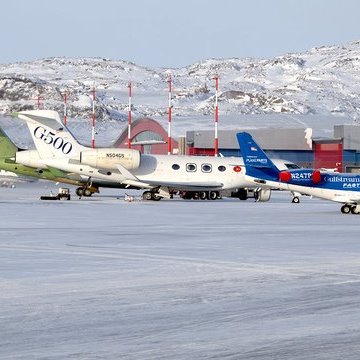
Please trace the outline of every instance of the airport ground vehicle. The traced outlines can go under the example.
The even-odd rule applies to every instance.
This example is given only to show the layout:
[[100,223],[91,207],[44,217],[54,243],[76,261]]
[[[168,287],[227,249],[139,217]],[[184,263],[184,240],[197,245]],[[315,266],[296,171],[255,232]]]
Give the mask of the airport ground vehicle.
[[57,195],[43,196],[40,197],[41,200],[59,200],[63,199],[70,200],[71,198],[70,192],[69,188],[59,188],[58,194]]

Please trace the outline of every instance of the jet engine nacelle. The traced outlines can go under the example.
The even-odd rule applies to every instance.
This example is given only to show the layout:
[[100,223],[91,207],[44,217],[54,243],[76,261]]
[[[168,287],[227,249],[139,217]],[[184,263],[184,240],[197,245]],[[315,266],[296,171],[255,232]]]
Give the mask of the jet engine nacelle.
[[121,164],[120,165],[129,170],[139,168],[141,159],[141,156],[139,150],[129,149],[100,148],[99,149],[95,149],[83,151],[80,154],[80,162],[84,164],[92,166],[98,168],[113,169],[117,169],[117,165]]
[[45,166],[40,158],[39,154],[37,150],[23,150],[25,151],[20,151],[16,152],[15,157],[15,161],[16,163],[35,168],[40,169],[44,169],[47,167]]
[[270,200],[271,194],[271,189],[267,189],[262,188],[258,189],[254,192],[255,201],[260,202],[266,202]]

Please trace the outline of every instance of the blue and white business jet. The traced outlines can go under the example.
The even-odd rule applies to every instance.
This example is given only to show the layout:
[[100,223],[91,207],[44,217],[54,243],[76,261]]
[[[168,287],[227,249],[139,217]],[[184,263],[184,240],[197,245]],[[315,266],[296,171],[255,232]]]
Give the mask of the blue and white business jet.
[[260,186],[266,186],[303,194],[337,202],[345,204],[341,208],[342,213],[346,214],[350,213],[355,214],[360,214],[360,175],[348,173],[334,173],[324,172],[313,169],[299,169],[280,171],[248,133],[244,132],[236,134],[239,143],[246,170],[246,180],[257,184]]

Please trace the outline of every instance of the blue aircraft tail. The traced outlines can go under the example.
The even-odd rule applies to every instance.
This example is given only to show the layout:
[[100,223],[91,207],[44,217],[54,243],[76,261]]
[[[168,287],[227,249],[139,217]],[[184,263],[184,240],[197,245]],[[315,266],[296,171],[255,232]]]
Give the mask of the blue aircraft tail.
[[241,133],[237,133],[237,138],[240,148],[246,170],[246,174],[249,176],[266,180],[278,180],[280,171],[260,147],[253,139],[249,133],[243,132]]

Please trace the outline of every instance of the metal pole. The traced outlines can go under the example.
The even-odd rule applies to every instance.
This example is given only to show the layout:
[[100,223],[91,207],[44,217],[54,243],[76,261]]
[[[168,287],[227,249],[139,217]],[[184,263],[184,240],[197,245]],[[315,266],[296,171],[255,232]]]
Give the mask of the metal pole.
[[64,124],[66,127],[67,121],[67,95],[65,91],[64,96]]
[[172,111],[172,81],[171,76],[170,74],[168,81],[168,154],[169,156],[172,152],[171,133],[171,129]]
[[92,139],[91,140],[91,144],[92,148],[95,148],[95,100],[96,98],[95,87],[94,85],[92,92],[93,97],[92,106],[92,128],[91,135]]
[[215,131],[214,150],[214,156],[217,157],[218,155],[218,122],[219,118],[218,101],[218,90],[219,78],[217,74],[216,74],[214,78],[215,82],[215,89],[216,87],[215,96]]
[[131,120],[132,100],[132,85],[130,81],[128,85],[129,92],[129,96],[128,113],[128,147],[130,150],[131,146]]

